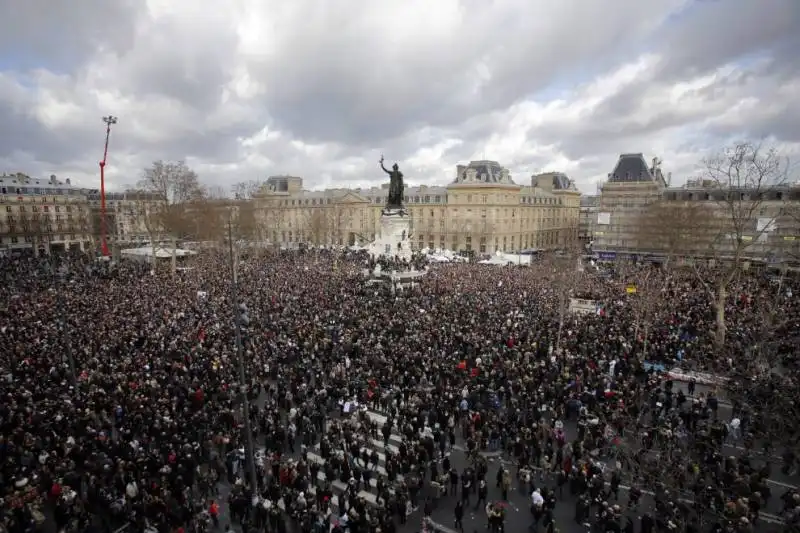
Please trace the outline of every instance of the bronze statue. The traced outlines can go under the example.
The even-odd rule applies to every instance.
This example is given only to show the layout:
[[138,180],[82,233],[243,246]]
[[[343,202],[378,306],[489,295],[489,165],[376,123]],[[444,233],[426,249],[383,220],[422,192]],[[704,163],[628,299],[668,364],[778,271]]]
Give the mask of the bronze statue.
[[390,209],[403,209],[403,203],[404,189],[403,180],[403,175],[400,171],[397,163],[393,164],[391,171],[386,169],[384,165],[384,157],[381,156],[379,163],[383,171],[387,173],[390,177],[390,184],[386,207]]

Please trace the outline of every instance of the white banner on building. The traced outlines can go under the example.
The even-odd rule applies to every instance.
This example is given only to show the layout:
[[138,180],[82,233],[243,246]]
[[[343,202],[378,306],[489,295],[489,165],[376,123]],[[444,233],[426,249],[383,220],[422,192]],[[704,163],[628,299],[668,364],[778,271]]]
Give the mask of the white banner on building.
[[597,224],[600,225],[610,225],[611,212],[598,212],[597,217]]
[[767,233],[775,231],[776,227],[775,218],[757,218],[756,231],[759,233]]

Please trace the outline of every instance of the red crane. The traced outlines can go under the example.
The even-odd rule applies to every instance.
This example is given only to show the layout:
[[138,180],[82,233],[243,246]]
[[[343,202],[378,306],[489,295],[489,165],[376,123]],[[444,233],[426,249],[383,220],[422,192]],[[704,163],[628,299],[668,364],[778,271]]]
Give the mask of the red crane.
[[103,117],[103,121],[106,125],[106,131],[103,158],[99,163],[100,169],[100,189],[101,211],[100,229],[101,235],[101,252],[104,257],[109,257],[109,252],[107,242],[106,213],[105,182],[104,170],[106,166],[111,125],[117,123],[117,117],[109,115]]

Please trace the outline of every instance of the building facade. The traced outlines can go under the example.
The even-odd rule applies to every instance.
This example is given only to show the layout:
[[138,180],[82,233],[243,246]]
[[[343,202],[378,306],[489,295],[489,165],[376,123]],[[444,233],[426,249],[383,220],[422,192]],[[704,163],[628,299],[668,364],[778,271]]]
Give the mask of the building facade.
[[770,264],[796,264],[800,258],[800,188],[796,184],[765,187],[758,190],[725,188],[710,180],[690,180],[682,187],[670,187],[661,172],[657,158],[649,167],[641,154],[622,154],[608,180],[603,186],[595,221],[593,249],[601,259],[612,260],[621,256],[649,257],[658,260],[675,259],[680,262],[700,258],[721,260],[740,259]]
[[[0,175],[0,251],[29,251],[36,255],[58,251],[75,250],[88,251],[99,249],[100,225],[100,200],[98,190],[74,187],[68,179],[60,180],[54,175],[47,178],[34,178],[21,173]],[[110,245],[132,243],[146,241],[146,232],[142,218],[136,215],[143,202],[153,200],[142,198],[136,193],[108,193],[106,215],[107,239]]]
[[641,153],[620,154],[613,171],[608,174],[608,179],[602,186],[596,213],[593,250],[602,258],[612,258],[618,254],[636,254],[641,252],[638,241],[640,236],[638,224],[648,205],[660,199],[667,185],[656,158],[649,167]]
[[581,243],[585,245],[592,243],[594,240],[594,233],[597,214],[600,199],[599,195],[583,195],[580,199],[578,230],[578,238]]
[[[106,192],[106,221],[107,243],[114,248],[141,246],[145,244],[149,244],[148,215],[158,203],[157,199],[154,194],[138,191],[127,191],[123,192]],[[86,196],[92,219],[92,225],[95,244],[99,244],[101,221],[101,199],[98,191],[92,190]]]
[[[532,176],[529,186],[516,184],[508,171],[495,161],[474,161],[466,165],[457,165],[455,179],[448,186],[405,186],[404,201],[411,217],[412,239],[414,249],[446,249],[488,255],[496,251],[517,251],[530,248],[547,249],[568,248],[577,241],[580,194],[570,179],[562,173],[549,173]],[[255,200],[259,226],[265,229],[265,239],[277,244],[346,245],[365,244],[374,240],[379,231],[381,211],[388,195],[388,185],[366,189],[332,189],[321,191],[303,191],[302,178],[285,176],[270,177]]]
[[92,219],[87,201],[88,191],[71,185],[70,180],[60,181],[54,176],[47,178],[33,178],[20,173],[0,175],[0,214],[0,248],[6,252],[16,250],[30,250],[36,255],[54,250],[83,250],[92,245],[93,239]]

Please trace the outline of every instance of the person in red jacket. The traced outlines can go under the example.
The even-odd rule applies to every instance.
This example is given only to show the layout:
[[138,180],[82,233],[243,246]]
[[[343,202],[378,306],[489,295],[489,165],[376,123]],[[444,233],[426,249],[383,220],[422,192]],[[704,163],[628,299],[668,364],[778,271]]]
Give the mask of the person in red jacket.
[[219,507],[215,500],[211,500],[210,503],[208,512],[213,522],[215,527],[219,527]]

